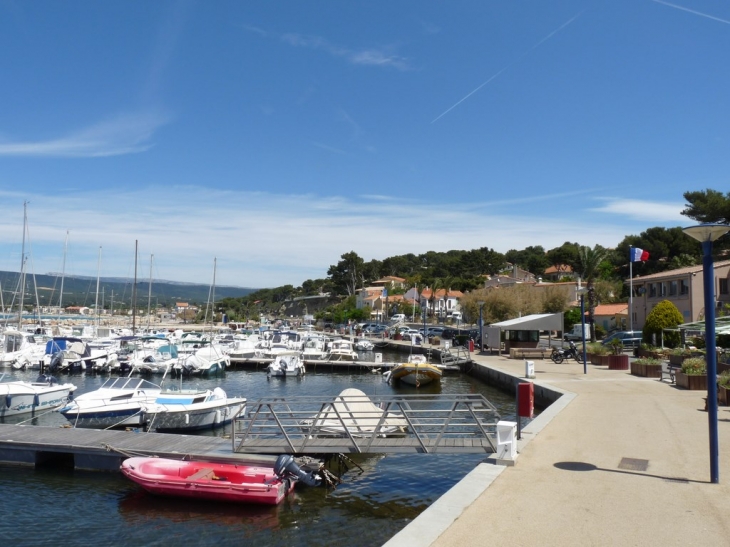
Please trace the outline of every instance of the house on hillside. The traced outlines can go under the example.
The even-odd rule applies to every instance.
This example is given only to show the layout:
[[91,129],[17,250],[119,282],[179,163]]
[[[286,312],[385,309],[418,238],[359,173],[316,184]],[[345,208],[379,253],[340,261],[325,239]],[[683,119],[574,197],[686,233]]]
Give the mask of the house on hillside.
[[[633,286],[633,302],[630,310],[633,326],[636,330],[642,329],[647,316],[658,303],[664,300],[669,300],[678,308],[684,319],[684,323],[699,321],[705,317],[703,273],[703,265],[697,265],[678,269],[627,279],[625,283]],[[730,260],[715,262],[713,279],[715,292],[715,305],[717,310],[730,303]]]
[[427,314],[443,318],[451,316],[453,312],[460,311],[460,299],[464,296],[461,291],[446,289],[439,289],[434,293],[431,288],[426,287],[420,294],[419,301],[422,306],[426,306]]
[[404,278],[393,276],[386,276],[370,284],[373,286],[379,286],[385,288],[395,288],[400,289],[405,288],[406,282]]
[[568,265],[560,264],[562,265],[555,265],[551,266],[544,271],[543,277],[548,280],[559,281],[566,278],[577,280],[579,277],[579,275],[573,271],[572,267]]

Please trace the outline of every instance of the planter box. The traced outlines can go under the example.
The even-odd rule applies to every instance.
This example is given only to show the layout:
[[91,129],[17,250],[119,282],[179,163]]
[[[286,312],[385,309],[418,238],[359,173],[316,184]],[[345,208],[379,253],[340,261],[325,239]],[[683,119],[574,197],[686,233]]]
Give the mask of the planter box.
[[639,348],[638,351],[638,357],[650,358],[659,359],[664,359],[664,355],[661,351],[643,349]]
[[629,355],[607,355],[608,361],[608,366],[609,370],[629,370]]
[[719,404],[726,406],[730,406],[730,389],[720,386],[717,387],[718,400]]
[[690,356],[679,355],[675,355],[671,354],[669,356],[669,364],[677,366],[681,366],[684,360]]
[[691,390],[707,390],[707,375],[688,375],[680,371],[677,371],[676,376],[676,386]]
[[662,364],[643,364],[632,362],[630,365],[632,375],[636,376],[652,378],[661,378],[661,374]]

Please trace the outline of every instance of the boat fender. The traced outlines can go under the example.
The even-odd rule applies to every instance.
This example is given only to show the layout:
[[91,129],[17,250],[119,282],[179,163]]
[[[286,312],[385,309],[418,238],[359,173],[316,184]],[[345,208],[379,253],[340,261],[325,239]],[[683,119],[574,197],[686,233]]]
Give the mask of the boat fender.
[[287,477],[294,477],[298,480],[309,486],[319,486],[323,483],[321,477],[314,471],[309,472],[302,470],[294,460],[294,456],[287,454],[283,454],[278,457],[274,466],[274,473],[278,476],[283,479]]
[[7,395],[4,399],[5,406],[6,408],[10,408],[11,407],[12,399],[11,395]]

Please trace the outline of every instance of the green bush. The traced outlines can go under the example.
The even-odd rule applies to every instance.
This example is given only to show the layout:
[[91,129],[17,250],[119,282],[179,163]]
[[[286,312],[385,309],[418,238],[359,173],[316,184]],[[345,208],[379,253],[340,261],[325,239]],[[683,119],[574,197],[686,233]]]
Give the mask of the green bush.
[[647,316],[642,332],[643,341],[650,344],[654,334],[657,340],[661,340],[663,335],[663,345],[670,347],[674,347],[678,345],[680,341],[680,336],[678,332],[664,332],[664,329],[668,329],[675,328],[684,322],[684,318],[675,305],[668,300],[663,300],[656,305]]
[[642,365],[661,365],[662,361],[658,359],[652,358],[639,358],[634,361],[634,363]]
[[681,371],[685,374],[690,375],[701,375],[706,374],[706,363],[704,357],[692,357],[684,360],[681,367]]
[[601,339],[605,337],[606,335],[606,331],[604,327],[600,325],[595,325],[595,335],[597,339]]
[[724,370],[720,375],[717,382],[719,386],[726,388],[730,388],[730,370]]
[[587,346],[587,352],[596,355],[606,355],[609,353],[609,349],[605,346],[599,343],[588,343]]

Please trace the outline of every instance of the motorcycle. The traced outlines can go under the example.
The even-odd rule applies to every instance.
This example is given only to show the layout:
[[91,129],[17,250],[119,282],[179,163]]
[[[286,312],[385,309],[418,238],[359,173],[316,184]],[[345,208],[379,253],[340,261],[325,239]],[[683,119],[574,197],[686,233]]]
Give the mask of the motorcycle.
[[578,350],[574,342],[569,341],[569,349],[556,348],[554,347],[551,354],[551,358],[556,364],[560,364],[566,359],[574,358],[578,363],[583,363],[583,359],[582,355]]

